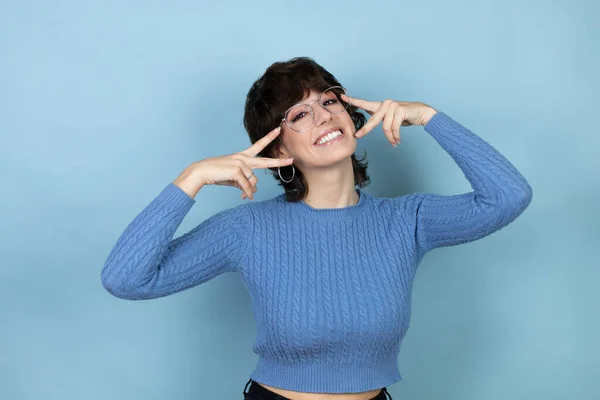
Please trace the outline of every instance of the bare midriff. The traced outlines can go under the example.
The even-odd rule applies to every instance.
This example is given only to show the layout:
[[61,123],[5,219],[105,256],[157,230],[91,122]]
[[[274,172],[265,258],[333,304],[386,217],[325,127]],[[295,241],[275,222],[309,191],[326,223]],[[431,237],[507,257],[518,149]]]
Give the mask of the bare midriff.
[[257,382],[256,383],[280,395],[288,398],[292,400],[370,400],[380,393],[381,389],[379,389],[358,393],[311,393],[292,391],[274,387]]

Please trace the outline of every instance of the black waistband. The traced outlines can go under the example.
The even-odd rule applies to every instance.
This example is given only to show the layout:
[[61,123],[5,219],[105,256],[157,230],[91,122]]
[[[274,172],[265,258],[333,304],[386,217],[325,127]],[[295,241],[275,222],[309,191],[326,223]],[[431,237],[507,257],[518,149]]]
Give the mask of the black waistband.
[[[244,395],[248,394],[251,396],[251,400],[292,400],[288,398],[280,395],[262,386],[256,382],[251,379],[247,383],[244,391]],[[246,390],[246,389],[250,383],[250,387],[247,392]]]
[[[251,379],[250,378],[245,387],[243,393],[244,395],[244,400],[248,394],[251,398],[251,400],[292,400],[288,398],[280,395],[264,387]],[[372,400],[384,400],[388,399],[392,399],[391,395],[388,393],[386,388],[383,388]],[[249,384],[250,388],[247,390]]]

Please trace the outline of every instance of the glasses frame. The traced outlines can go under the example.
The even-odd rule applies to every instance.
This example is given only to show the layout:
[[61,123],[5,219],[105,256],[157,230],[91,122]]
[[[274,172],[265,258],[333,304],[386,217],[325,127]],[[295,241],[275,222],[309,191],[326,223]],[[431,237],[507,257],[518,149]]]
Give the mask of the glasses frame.
[[[350,106],[350,103],[346,103],[344,110],[339,112],[333,112],[327,109],[321,102],[321,96],[326,92],[331,89],[335,89],[337,88],[342,90],[343,94],[347,96],[347,92],[345,88],[341,86],[331,86],[320,93],[317,99],[312,101],[309,103],[298,103],[294,105],[287,109],[281,121],[280,126],[284,123],[293,130],[300,133],[308,130],[313,127],[314,123],[315,115],[312,105],[314,102],[318,102],[327,112],[334,114],[340,114],[347,110]],[[308,128],[301,130],[294,129],[291,125],[287,120],[288,113],[294,108],[303,105],[307,106],[312,118],[310,126]],[[339,96],[338,97],[339,101],[343,101]]]

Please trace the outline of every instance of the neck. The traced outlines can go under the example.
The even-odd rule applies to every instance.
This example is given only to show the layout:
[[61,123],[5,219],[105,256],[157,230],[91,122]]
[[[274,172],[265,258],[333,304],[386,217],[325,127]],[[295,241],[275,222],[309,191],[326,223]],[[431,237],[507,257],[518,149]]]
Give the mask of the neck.
[[352,159],[349,157],[338,164],[324,168],[320,168],[303,171],[303,174],[308,184],[309,190],[303,201],[310,206],[314,208],[341,208],[353,205],[358,202],[359,196],[355,189],[354,180],[354,175],[352,165]]

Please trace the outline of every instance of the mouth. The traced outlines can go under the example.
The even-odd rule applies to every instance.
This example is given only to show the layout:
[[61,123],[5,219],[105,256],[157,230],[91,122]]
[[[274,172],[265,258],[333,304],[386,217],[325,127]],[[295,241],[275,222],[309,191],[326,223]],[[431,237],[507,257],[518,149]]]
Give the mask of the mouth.
[[342,129],[334,128],[328,130],[321,134],[313,144],[315,146],[326,146],[337,141],[341,140],[344,136],[344,132]]

